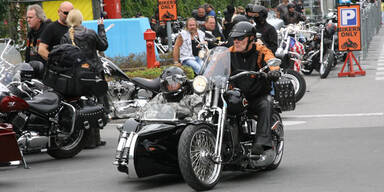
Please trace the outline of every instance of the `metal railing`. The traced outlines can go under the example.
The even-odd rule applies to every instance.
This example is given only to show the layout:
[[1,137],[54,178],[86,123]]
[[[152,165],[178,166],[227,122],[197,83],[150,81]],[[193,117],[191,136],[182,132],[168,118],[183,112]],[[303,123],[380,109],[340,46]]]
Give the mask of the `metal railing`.
[[362,55],[362,59],[366,59],[368,51],[368,46],[372,39],[380,29],[382,20],[381,7],[381,0],[378,0],[374,3],[369,3],[365,1],[361,4],[361,45],[360,58]]

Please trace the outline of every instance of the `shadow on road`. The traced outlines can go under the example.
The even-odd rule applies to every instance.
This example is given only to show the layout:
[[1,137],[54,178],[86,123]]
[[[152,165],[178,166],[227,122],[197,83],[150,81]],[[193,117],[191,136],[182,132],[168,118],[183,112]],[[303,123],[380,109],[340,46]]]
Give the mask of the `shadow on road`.
[[182,176],[178,175],[169,175],[163,174],[165,175],[158,175],[140,179],[129,179],[122,181],[119,182],[119,184],[126,185],[130,185],[135,184],[135,190],[146,190],[155,189],[161,187],[175,185],[184,183]]

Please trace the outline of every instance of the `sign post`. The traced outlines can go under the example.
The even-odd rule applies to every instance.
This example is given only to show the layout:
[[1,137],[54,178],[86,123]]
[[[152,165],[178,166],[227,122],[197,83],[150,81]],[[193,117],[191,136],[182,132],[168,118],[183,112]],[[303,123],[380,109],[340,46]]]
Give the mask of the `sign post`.
[[[360,5],[346,5],[344,6],[338,6],[338,31],[337,29],[338,37],[338,47],[339,51],[347,51],[348,53],[345,61],[341,71],[338,75],[340,77],[346,76],[353,77],[356,75],[365,75],[366,72],[362,69],[355,57],[352,51],[357,51],[361,50],[361,33]],[[359,69],[359,71],[354,71],[352,57]],[[346,66],[347,62],[349,62],[349,72],[343,72]]]
[[174,21],[177,20],[177,7],[176,0],[158,0],[159,17],[159,21],[166,21],[167,23],[166,28],[167,26],[168,45],[168,51],[172,50],[172,41],[171,34],[172,32],[171,25],[170,21]]

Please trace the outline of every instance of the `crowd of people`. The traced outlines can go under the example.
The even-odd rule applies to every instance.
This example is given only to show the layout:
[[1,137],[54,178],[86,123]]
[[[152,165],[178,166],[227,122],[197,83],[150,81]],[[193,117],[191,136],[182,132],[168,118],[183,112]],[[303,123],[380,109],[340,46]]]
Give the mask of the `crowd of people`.
[[[192,17],[187,19],[185,28],[179,34],[176,39],[173,51],[173,58],[175,66],[188,65],[194,70],[195,74],[199,74],[203,63],[198,52],[205,46],[212,48],[218,45],[223,45],[229,47],[231,52],[232,75],[244,70],[257,70],[265,66],[267,61],[273,57],[277,47],[277,31],[267,21],[268,9],[261,5],[248,4],[245,8],[241,6],[235,7],[229,5],[224,12],[224,18],[219,22],[213,5],[205,4],[192,13]],[[86,57],[87,62],[100,76],[104,76],[100,60],[96,52],[107,50],[108,44],[102,19],[98,19],[98,33],[81,25],[83,18],[81,12],[69,2],[65,0],[58,9],[59,20],[52,22],[47,19],[41,7],[36,4],[29,6],[27,10],[27,19],[29,28],[26,58],[26,62],[39,61],[47,65],[48,55],[55,45],[64,44],[72,44],[79,47]],[[274,73],[275,69],[270,69],[268,80],[255,83],[238,83],[238,87],[248,90],[247,95],[252,110],[257,111],[261,118],[257,128],[261,133],[256,140],[255,151],[262,151],[271,147],[270,132],[270,116],[271,104],[268,95],[271,87],[270,80],[276,80],[280,73]],[[277,17],[283,19],[285,24],[296,23],[306,18],[302,15],[303,8],[300,0],[295,5],[284,0],[276,9]],[[151,21],[151,25],[160,36],[165,34],[165,23],[157,20],[158,14]],[[100,140],[100,134],[97,128],[91,137],[95,139],[88,145],[89,149],[106,143]],[[106,107],[106,113],[110,110],[105,96],[97,100]],[[256,33],[261,33],[261,38],[256,37]],[[206,42],[206,39],[213,39],[213,41]]]
[[[184,29],[182,29],[176,39],[173,51],[173,60],[176,65],[186,65],[192,67],[195,73],[198,74],[201,67],[202,62],[198,55],[199,51],[203,48],[204,41],[208,46],[208,48],[212,48],[218,45],[221,45],[229,47],[233,45],[233,40],[229,36],[231,30],[235,24],[241,21],[248,21],[256,28],[256,32],[261,34],[261,38],[256,41],[265,45],[274,53],[278,47],[277,38],[277,33],[274,27],[267,22],[269,11],[273,11],[276,13],[276,17],[282,19],[285,25],[298,23],[300,21],[304,21],[307,19],[303,14],[304,9],[303,8],[302,0],[293,3],[289,3],[288,0],[284,0],[275,9],[268,9],[262,5],[249,4],[245,7],[239,6],[235,7],[231,5],[227,6],[222,19],[219,19],[213,6],[209,4],[205,4],[200,6],[191,13],[192,17],[188,18]],[[159,36],[165,39],[166,35],[165,22],[158,21],[158,15],[155,14],[151,21],[151,26]]]

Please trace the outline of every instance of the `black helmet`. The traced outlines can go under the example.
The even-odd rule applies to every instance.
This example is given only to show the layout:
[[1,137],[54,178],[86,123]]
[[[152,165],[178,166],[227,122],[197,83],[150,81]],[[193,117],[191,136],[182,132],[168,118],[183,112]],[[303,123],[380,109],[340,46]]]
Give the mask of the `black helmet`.
[[232,20],[232,25],[234,25],[242,21],[249,21],[249,19],[244,15],[236,15]]
[[177,102],[181,100],[184,94],[184,89],[186,89],[182,86],[186,83],[187,79],[187,78],[184,72],[181,68],[174,66],[172,66],[165,69],[164,70],[160,76],[160,89],[163,94],[168,102]]
[[246,8],[245,6],[245,11],[248,12],[252,12],[253,6],[253,4],[247,4]]
[[288,3],[287,7],[288,9],[293,8],[295,8],[295,5],[292,3]]
[[244,36],[246,37],[249,36],[255,36],[256,32],[256,30],[255,28],[250,22],[246,21],[242,21],[234,25],[229,35],[232,39],[233,38]]
[[265,18],[267,18],[268,14],[268,10],[263,6],[258,5],[254,5],[252,10],[254,10],[251,12],[258,13],[259,13],[259,16]]

